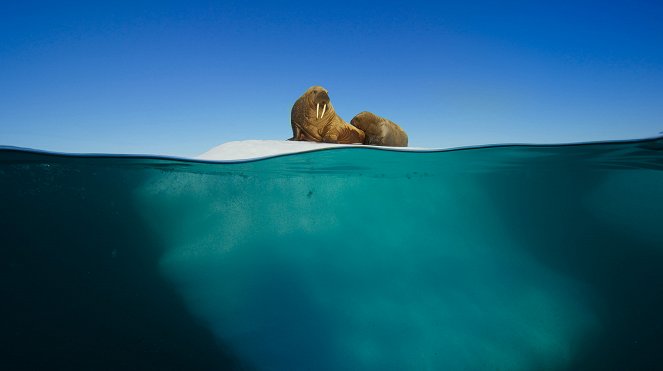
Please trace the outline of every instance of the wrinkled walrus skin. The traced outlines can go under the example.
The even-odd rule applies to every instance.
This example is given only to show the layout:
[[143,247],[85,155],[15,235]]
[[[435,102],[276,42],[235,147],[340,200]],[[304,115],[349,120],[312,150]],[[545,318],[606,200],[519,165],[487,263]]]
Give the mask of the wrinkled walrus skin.
[[313,86],[306,91],[294,104],[291,113],[291,122],[293,133],[291,140],[300,141],[308,141],[347,144],[359,143],[360,144],[364,142],[364,132],[349,124],[340,118],[336,113],[330,101],[327,90],[319,86]]
[[358,114],[351,120],[351,124],[365,132],[365,139],[363,144],[370,145],[384,146],[401,147],[408,147],[408,137],[403,129],[392,121],[376,115],[370,112],[365,111]]

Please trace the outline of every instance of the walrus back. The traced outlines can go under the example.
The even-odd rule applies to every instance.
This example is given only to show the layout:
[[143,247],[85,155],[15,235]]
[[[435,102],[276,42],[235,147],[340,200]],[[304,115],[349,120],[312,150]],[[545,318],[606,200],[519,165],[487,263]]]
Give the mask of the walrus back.
[[291,127],[293,132],[293,136],[292,140],[301,140],[300,135],[301,137],[301,131],[299,123],[303,118],[303,107],[302,96],[293,104],[291,111]]
[[289,140],[300,141],[319,141],[322,139],[314,135],[318,133],[309,132],[311,128],[308,128],[306,124],[307,120],[306,115],[306,106],[305,97],[301,96],[295,103],[292,108],[291,113],[291,126],[293,133],[293,137]]
[[385,142],[386,142],[388,146],[407,147],[408,145],[408,137],[404,130],[399,126],[390,120],[384,119],[385,128],[387,132],[385,136],[386,138]]

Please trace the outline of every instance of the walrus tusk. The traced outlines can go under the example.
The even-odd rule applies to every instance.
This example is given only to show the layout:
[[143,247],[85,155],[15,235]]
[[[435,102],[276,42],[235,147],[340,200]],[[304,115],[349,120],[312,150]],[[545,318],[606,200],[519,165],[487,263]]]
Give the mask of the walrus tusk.
[[324,105],[321,117],[319,118],[323,118],[326,110],[326,104],[324,104]]
[[319,102],[316,106],[316,118],[319,118]]

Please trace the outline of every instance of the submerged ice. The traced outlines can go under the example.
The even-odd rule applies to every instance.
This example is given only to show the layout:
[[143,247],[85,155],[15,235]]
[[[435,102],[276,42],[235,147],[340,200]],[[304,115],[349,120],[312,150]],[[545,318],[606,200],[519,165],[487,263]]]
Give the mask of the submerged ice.
[[[224,168],[225,173],[155,175],[139,196],[155,229],[161,231],[170,247],[160,263],[165,275],[176,284],[191,310],[211,327],[215,334],[249,365],[261,369],[560,369],[568,366],[577,348],[599,324],[592,310],[592,294],[583,282],[541,264],[529,251],[536,248],[519,242],[486,188],[495,187],[496,173],[482,171],[470,157],[467,169],[457,167],[455,153],[440,161],[439,154],[413,155],[353,150],[311,153]],[[342,167],[353,163],[370,165],[347,170]]]
[[509,146],[441,152],[396,152],[363,148],[336,148],[247,162],[221,163],[152,157],[75,156],[0,148],[0,221],[5,331],[0,332],[0,355],[9,369],[73,369],[126,368],[127,363],[142,369],[372,370],[437,369],[563,370],[650,369],[663,366],[663,316],[663,228],[663,141],[656,139],[566,146]]

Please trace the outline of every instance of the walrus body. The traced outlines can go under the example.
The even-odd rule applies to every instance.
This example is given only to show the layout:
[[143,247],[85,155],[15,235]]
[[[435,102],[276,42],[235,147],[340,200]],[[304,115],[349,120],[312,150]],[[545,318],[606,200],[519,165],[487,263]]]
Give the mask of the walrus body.
[[402,128],[393,122],[370,112],[365,111],[358,114],[351,120],[351,124],[361,130],[365,133],[365,138],[363,144],[372,145],[383,146],[404,147],[408,147],[408,136]]
[[308,89],[295,103],[292,108],[291,115],[291,122],[293,133],[291,140],[300,141],[309,141],[346,144],[363,143],[365,137],[364,132],[349,124],[340,118],[336,113],[330,101],[327,90],[319,86],[315,86]]

